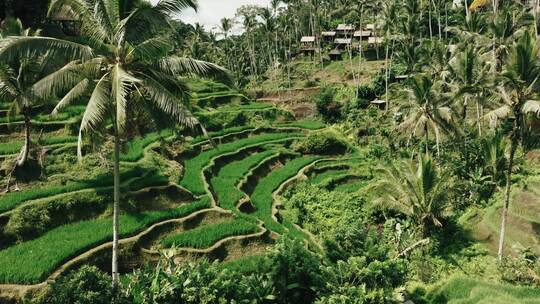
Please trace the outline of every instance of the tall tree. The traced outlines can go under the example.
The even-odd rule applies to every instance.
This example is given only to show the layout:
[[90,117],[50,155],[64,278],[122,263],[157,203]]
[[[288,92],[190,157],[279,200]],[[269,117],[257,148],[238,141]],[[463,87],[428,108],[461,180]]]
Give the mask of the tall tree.
[[520,144],[522,144],[524,133],[528,130],[527,126],[530,121],[528,116],[533,115],[540,116],[540,98],[538,94],[540,87],[539,79],[540,79],[539,49],[535,40],[527,31],[511,48],[508,57],[502,76],[502,83],[499,89],[502,105],[486,115],[492,123],[496,123],[501,120],[508,122],[511,127],[509,133],[510,149],[508,159],[505,196],[502,213],[498,254],[499,259],[503,258],[505,237],[508,213],[510,203],[512,180],[512,175],[514,168],[514,160],[516,152]]
[[430,131],[433,132],[436,141],[437,153],[440,154],[440,146],[441,136],[443,132],[449,134],[456,131],[453,116],[453,111],[450,106],[449,99],[439,90],[438,85],[431,80],[431,77],[422,74],[410,79],[409,96],[409,104],[403,106],[402,109],[407,116],[403,122],[398,126],[399,130],[407,134],[411,137],[421,134],[425,137],[425,144],[426,152],[429,152],[429,137]]
[[[24,144],[17,158],[15,166],[12,172],[17,168],[23,168],[27,162],[31,147],[31,121],[33,112],[36,106],[44,101],[40,96],[36,95],[34,88],[35,83],[39,80],[40,75],[43,76],[47,62],[47,52],[41,52],[36,58],[25,55],[4,62],[0,67],[0,99],[11,104],[8,114],[8,118],[12,120],[21,115],[24,123]],[[7,18],[2,24],[0,28],[0,38],[5,38],[13,36],[26,37],[30,37],[39,35],[39,33],[28,29],[24,29],[22,23],[19,19]],[[10,181],[8,180],[6,191],[10,190]]]

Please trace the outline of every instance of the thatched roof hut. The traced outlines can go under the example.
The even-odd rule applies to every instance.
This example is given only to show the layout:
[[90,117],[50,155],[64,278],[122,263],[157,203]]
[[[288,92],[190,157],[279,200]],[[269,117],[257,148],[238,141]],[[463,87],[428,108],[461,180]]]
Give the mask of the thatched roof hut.
[[372,31],[366,30],[358,30],[360,31],[355,31],[353,36],[357,39],[365,40],[372,35]]

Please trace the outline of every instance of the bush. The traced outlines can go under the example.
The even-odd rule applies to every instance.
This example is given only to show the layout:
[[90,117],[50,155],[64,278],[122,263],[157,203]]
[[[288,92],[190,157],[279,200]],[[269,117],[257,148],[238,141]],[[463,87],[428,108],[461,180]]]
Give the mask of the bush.
[[122,303],[130,303],[122,297],[118,289],[113,286],[112,281],[109,275],[92,266],[83,266],[78,270],[64,277],[62,277],[48,288],[43,295],[42,295],[33,302],[37,304],[62,304],[66,303],[75,304],[99,304]]
[[36,237],[51,229],[74,221],[88,219],[93,217],[103,212],[107,207],[111,199],[109,195],[102,196],[95,192],[89,192],[85,193],[77,193],[52,200],[48,200],[35,204],[27,205],[19,208],[14,211],[4,229],[5,233],[13,236],[20,241],[28,240]]
[[346,142],[337,137],[335,133],[329,132],[322,132],[318,133],[311,134],[307,137],[297,142],[294,147],[295,151],[304,154],[333,155],[339,154],[343,154],[348,151],[348,146]]
[[525,250],[517,257],[506,257],[499,265],[499,270],[502,281],[514,284],[540,287],[540,259],[529,250]]
[[315,101],[317,109],[320,114],[326,122],[332,123],[338,121],[341,117],[341,105],[335,101],[336,90],[331,87],[324,87],[315,97]]

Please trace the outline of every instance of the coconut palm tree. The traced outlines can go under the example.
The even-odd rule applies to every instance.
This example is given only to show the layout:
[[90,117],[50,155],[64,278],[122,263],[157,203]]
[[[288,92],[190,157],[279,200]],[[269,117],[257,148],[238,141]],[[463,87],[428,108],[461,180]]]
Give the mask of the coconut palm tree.
[[508,208],[509,208],[512,182],[512,176],[515,154],[520,143],[522,144],[524,134],[528,128],[529,119],[529,115],[533,115],[540,116],[540,97],[537,92],[540,88],[539,78],[540,80],[539,48],[535,40],[527,31],[511,48],[508,57],[502,76],[502,83],[499,89],[501,100],[501,105],[497,108],[486,115],[494,125],[501,120],[506,121],[511,125],[509,135],[510,147],[507,170],[505,198],[502,210],[502,218],[498,254],[499,259],[502,259],[503,255]]
[[461,102],[462,111],[461,120],[465,123],[467,112],[467,108],[471,99],[476,103],[476,112],[478,132],[479,136],[482,136],[481,119],[481,108],[491,86],[490,68],[487,62],[487,53],[483,53],[481,48],[472,45],[468,45],[463,49],[458,50],[455,56],[450,60],[449,69],[451,80],[451,85],[457,93],[455,97]]
[[[43,68],[46,58],[45,54],[41,54],[37,60],[26,56],[22,56],[10,62],[7,62],[0,67],[0,99],[11,104],[9,112],[8,118],[15,118],[16,114],[23,116],[25,135],[25,142],[17,159],[16,164],[17,167],[22,167],[26,164],[29,154],[31,142],[31,117],[33,108],[42,100],[35,94],[33,86],[38,79],[39,73]],[[12,36],[30,37],[38,35],[40,32],[34,32],[29,29],[24,29],[21,20],[11,18],[4,21],[0,30],[0,38]]]
[[410,137],[421,135],[425,137],[426,152],[429,152],[429,138],[430,130],[435,136],[438,156],[440,153],[440,147],[441,135],[443,132],[449,134],[452,132],[457,132],[453,118],[453,111],[449,104],[449,99],[442,93],[438,89],[439,83],[435,83],[426,75],[420,74],[410,79],[409,98],[409,104],[403,106],[401,110],[405,113],[406,117],[404,121],[397,127],[399,131],[410,134]]
[[399,211],[408,216],[418,225],[422,236],[426,236],[429,227],[433,226],[442,227],[442,220],[444,213],[448,208],[448,191],[451,187],[447,176],[440,173],[429,154],[423,155],[420,153],[417,161],[404,161],[398,164],[392,163],[381,170],[385,177],[376,187],[381,194],[380,198],[376,201]]
[[57,71],[44,78],[35,85],[35,93],[41,96],[59,95],[67,89],[69,90],[54,108],[53,115],[81,97],[89,96],[88,103],[82,118],[79,134],[78,155],[82,156],[83,134],[90,132],[97,132],[111,127],[114,140],[114,191],[112,272],[114,282],[118,281],[118,250],[120,190],[119,159],[121,139],[126,135],[126,125],[130,118],[131,110],[134,106],[141,106],[164,113],[171,117],[176,123],[190,127],[198,125],[198,121],[181,102],[187,95],[187,86],[179,79],[179,75],[190,76],[197,75],[205,77],[215,76],[228,77],[224,68],[209,63],[171,55],[172,45],[167,36],[163,36],[164,29],[169,28],[170,17],[178,14],[187,8],[196,8],[196,2],[192,0],[160,0],[154,6],[146,2],[134,1],[104,0],[100,1],[84,0],[53,0],[50,7],[51,13],[67,7],[81,22],[81,32],[85,42],[81,43],[45,37],[10,37],[2,41],[0,48],[0,60],[11,59],[25,53],[38,53],[47,50],[51,56],[68,54],[73,60]]

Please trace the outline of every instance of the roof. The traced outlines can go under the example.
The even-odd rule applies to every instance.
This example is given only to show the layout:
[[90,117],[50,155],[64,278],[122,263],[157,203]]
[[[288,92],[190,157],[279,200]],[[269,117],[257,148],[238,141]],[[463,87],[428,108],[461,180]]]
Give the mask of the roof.
[[371,104],[386,104],[386,101],[384,100],[375,100],[371,101]]
[[331,55],[341,55],[342,51],[341,53],[341,50],[337,49],[334,49],[328,53]]
[[50,18],[51,20],[60,21],[75,21],[79,19],[76,15],[74,11],[69,6],[65,5],[63,5],[59,10],[52,14]]
[[351,44],[352,40],[351,38],[338,38],[336,39],[335,39],[334,43],[337,44]]
[[304,36],[301,38],[301,42],[315,42],[315,37],[313,36]]
[[355,30],[355,27],[353,25],[347,24],[339,24],[337,28],[338,31],[351,31]]
[[355,37],[367,37],[371,36],[372,32],[373,31],[364,30],[360,30],[362,31],[355,31],[354,34]]
[[374,44],[377,43],[382,43],[384,42],[384,38],[382,37],[369,37],[368,39],[368,43]]
[[325,31],[320,34],[323,36],[332,36],[332,37],[336,35],[336,32],[334,31]]

